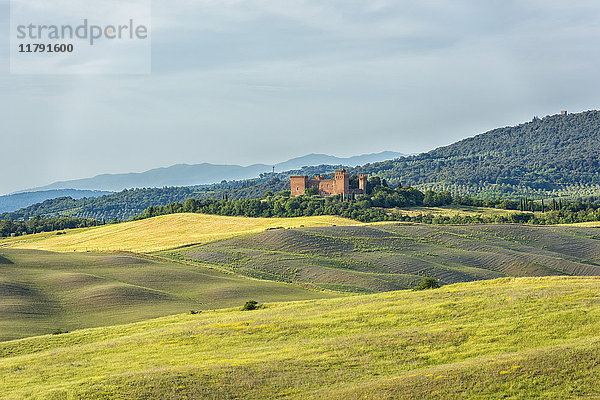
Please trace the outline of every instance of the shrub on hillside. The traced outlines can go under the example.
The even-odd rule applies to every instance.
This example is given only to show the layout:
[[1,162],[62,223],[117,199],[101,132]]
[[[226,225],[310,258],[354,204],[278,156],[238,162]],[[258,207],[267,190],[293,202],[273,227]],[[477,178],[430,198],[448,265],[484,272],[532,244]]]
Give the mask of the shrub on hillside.
[[242,311],[247,311],[254,310],[258,308],[258,302],[257,302],[253,300],[248,300],[242,308]]
[[414,290],[419,290],[436,289],[440,287],[439,283],[438,282],[435,278],[426,278],[418,285],[420,286],[415,287]]

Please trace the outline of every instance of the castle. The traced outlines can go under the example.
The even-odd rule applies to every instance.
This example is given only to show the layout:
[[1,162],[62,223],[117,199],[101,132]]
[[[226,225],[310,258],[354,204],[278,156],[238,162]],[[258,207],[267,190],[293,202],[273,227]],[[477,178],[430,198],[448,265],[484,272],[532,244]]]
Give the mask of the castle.
[[317,189],[319,195],[323,196],[328,195],[337,195],[366,194],[367,182],[367,175],[359,175],[359,189],[350,189],[349,184],[349,173],[343,169],[336,170],[334,179],[324,179],[324,175],[315,175],[313,179],[311,179],[307,176],[290,176],[291,186],[291,195],[294,196],[303,195],[308,188],[313,188]]

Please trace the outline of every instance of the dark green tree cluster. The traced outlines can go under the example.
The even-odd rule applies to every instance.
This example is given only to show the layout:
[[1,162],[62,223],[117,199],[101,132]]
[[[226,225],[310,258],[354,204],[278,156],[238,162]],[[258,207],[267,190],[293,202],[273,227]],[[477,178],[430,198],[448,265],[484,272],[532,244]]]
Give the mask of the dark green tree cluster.
[[21,235],[55,231],[67,229],[80,228],[101,225],[102,222],[95,220],[67,217],[63,217],[43,219],[39,217],[35,217],[26,221],[15,221],[11,219],[0,221],[0,237],[21,236]]
[[383,209],[397,207],[423,206],[424,193],[412,188],[399,188],[393,189],[380,185],[374,187],[369,195],[351,196],[336,196],[322,197],[314,195],[308,195],[290,197],[290,191],[283,191],[276,194],[268,191],[263,199],[215,200],[200,200],[192,198],[188,199],[183,203],[176,202],[163,206],[151,206],[135,219],[144,219],[160,215],[184,212],[190,212],[231,216],[260,217],[293,217],[323,215],[336,215],[361,221],[368,222],[389,220],[391,215]]
[[189,199],[184,203],[172,203],[166,206],[150,207],[133,220],[149,218],[161,215],[182,212],[189,212],[229,216],[262,217],[294,217],[320,215],[337,215],[362,221],[383,221],[388,217],[384,210],[372,208],[368,205],[364,205],[360,202],[354,202],[335,196],[324,198],[307,196],[289,197],[289,192],[283,192],[263,200],[257,199],[223,200],[203,200]]
[[431,190],[427,190],[424,194],[423,205],[429,207],[437,207],[452,204],[453,202],[453,198],[450,192],[444,191],[437,193]]
[[429,278],[426,278],[416,287],[412,290],[419,291],[431,289],[436,289],[440,288],[440,286],[436,278],[431,277],[427,277]]
[[[384,181],[372,179],[369,194],[356,196],[334,196],[322,197],[309,193],[302,196],[290,197],[290,191],[282,191],[276,194],[269,190],[261,199],[245,199],[233,200],[225,198],[220,200],[188,198],[184,203],[176,202],[163,206],[152,206],[133,219],[138,220],[162,215],[185,212],[232,216],[259,217],[293,217],[323,215],[336,215],[364,222],[391,221],[436,224],[509,223],[553,224],[596,221],[600,221],[600,204],[580,201],[570,202],[560,200],[534,201],[527,199],[515,200],[499,199],[485,200],[462,196],[453,196],[448,192],[436,192],[429,190],[424,193],[414,188],[406,187],[391,188],[384,185]],[[467,216],[444,216],[427,213],[409,215],[396,208],[417,207],[438,207],[452,204],[463,206],[487,207],[510,210],[521,210],[522,212],[506,214]]]

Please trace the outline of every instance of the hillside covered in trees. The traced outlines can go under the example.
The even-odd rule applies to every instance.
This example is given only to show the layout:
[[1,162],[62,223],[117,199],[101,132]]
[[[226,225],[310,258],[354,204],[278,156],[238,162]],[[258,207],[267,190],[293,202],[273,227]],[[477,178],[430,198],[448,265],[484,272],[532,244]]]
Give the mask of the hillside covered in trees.
[[261,179],[254,181],[246,181],[226,183],[205,187],[178,187],[133,189],[125,190],[121,192],[94,198],[73,199],[72,197],[61,197],[44,201],[16,211],[0,214],[0,219],[27,220],[38,216],[45,218],[68,216],[110,221],[115,219],[123,221],[138,215],[151,206],[163,206],[173,202],[182,202],[189,198],[214,199],[224,199],[260,198],[268,191],[280,191],[285,188],[286,183],[277,179]]
[[111,194],[111,192],[86,190],[80,190],[69,189],[65,190],[53,190],[17,193],[0,196],[0,213],[12,212],[50,199],[54,199],[60,197],[70,197],[74,199],[81,199],[85,197],[90,198]]
[[266,192],[279,192],[289,188],[289,174],[304,174],[308,175],[332,173],[338,166],[323,165],[307,167],[282,174],[264,174],[252,180],[232,181],[225,181],[219,184],[203,186],[131,189],[99,197],[77,199],[67,196],[51,199],[11,212],[0,214],[0,219],[26,220],[38,216],[45,218],[64,216],[69,216],[109,221],[114,219],[127,220],[138,215],[151,206],[163,206],[175,202],[184,202],[187,198],[208,199],[229,199],[262,198]]
[[[424,191],[429,189],[439,192],[448,191],[454,195],[474,197],[481,199],[550,199],[564,197],[597,201],[600,197],[600,111],[590,111],[578,114],[550,116],[513,127],[500,128],[424,154],[371,164],[349,169],[352,175],[363,173],[386,180],[390,186],[414,187]],[[210,200],[260,199],[268,192],[276,193],[289,189],[289,175],[332,174],[338,166],[319,165],[276,174],[264,173],[255,179],[223,182],[219,184],[207,186],[132,189],[96,198],[75,199],[64,197],[50,200],[10,213],[0,214],[0,219],[27,219],[39,216],[44,218],[62,216],[111,220],[126,220],[138,215],[151,206],[158,207],[192,198]]]
[[[164,206],[150,207],[133,220],[139,220],[164,215],[180,213],[197,213],[227,216],[261,217],[265,218],[278,217],[282,218],[332,215],[364,222],[397,221],[433,224],[511,223],[525,223],[545,225],[600,221],[600,204],[576,201],[572,202],[552,200],[549,204],[543,201],[537,202],[530,199],[522,199],[518,201],[503,199],[484,200],[458,195],[453,197],[450,192],[436,192],[429,190],[422,192],[414,188],[390,188],[378,182],[380,178],[371,178],[371,187],[367,195],[360,195],[345,199],[340,195],[322,197],[315,195],[304,195],[291,197],[289,190],[278,193],[266,192],[264,199],[212,200],[198,200],[191,198],[182,203],[176,202]],[[516,213],[465,215],[435,215],[426,208],[445,206],[451,205],[470,206],[520,211]],[[421,213],[411,215],[398,208],[424,207]]]
[[364,173],[380,176],[393,185],[401,184],[437,190],[448,190],[454,193],[476,195],[483,197],[557,196],[562,195],[586,197],[600,192],[600,111],[589,111],[583,113],[567,115],[554,115],[512,127],[500,128],[420,155],[367,165],[353,169],[353,174]]

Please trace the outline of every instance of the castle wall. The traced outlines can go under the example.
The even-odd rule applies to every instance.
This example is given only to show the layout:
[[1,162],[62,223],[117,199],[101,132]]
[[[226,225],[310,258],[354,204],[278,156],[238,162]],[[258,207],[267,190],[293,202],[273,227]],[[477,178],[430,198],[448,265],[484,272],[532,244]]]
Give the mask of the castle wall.
[[309,181],[309,187],[315,187],[318,191],[319,195],[331,195],[336,194],[335,180],[324,180],[316,179]]
[[291,194],[292,196],[296,196],[304,194],[306,189],[308,188],[308,177],[306,176],[291,176],[290,179],[291,179],[290,184],[291,182]]

